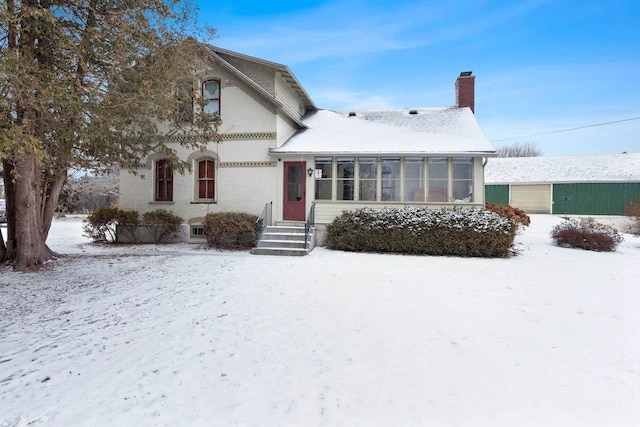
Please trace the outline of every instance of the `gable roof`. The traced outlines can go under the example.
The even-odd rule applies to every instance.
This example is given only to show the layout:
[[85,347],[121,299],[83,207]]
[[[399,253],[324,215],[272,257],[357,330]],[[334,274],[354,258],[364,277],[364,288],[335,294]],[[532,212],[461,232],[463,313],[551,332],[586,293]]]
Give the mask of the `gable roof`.
[[431,108],[384,110],[360,110],[349,112],[339,112],[327,110],[319,110],[305,116],[303,120],[307,128],[300,131],[280,147],[270,149],[272,153],[328,154],[391,155],[477,155],[490,156],[495,154],[495,150],[480,128],[471,110],[467,107],[441,107]]
[[211,45],[201,44],[203,50],[215,61],[220,64],[223,68],[253,89],[257,93],[270,103],[284,112],[287,116],[301,127],[305,126],[301,120],[300,115],[288,108],[284,102],[279,97],[275,90],[271,92],[257,81],[251,78],[241,71],[228,60],[224,56],[251,62],[273,68],[275,72],[279,73],[296,94],[307,111],[316,109],[315,105],[300,83],[287,66],[216,47]]
[[513,158],[498,158],[490,159],[485,167],[485,184],[537,183],[598,182],[640,182],[640,153],[635,154],[599,155],[543,157]]

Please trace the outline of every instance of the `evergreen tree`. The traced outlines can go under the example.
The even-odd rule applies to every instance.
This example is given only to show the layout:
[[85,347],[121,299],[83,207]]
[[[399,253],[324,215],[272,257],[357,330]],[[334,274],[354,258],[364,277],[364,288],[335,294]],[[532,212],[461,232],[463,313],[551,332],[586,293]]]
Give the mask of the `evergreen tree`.
[[190,147],[203,147],[208,141],[217,141],[218,119],[206,116],[198,108],[184,121],[185,105],[191,112],[194,102],[192,77],[201,63],[197,62],[199,43],[187,34],[195,31],[196,3],[174,0],[8,0],[0,3],[0,159],[3,163],[6,191],[8,222],[6,244],[0,244],[0,259],[10,260],[18,271],[38,265],[56,256],[45,244],[54,213],[69,169],[88,169],[118,162],[125,168],[135,169],[140,160],[152,152],[161,152],[181,166],[167,142],[172,137]]

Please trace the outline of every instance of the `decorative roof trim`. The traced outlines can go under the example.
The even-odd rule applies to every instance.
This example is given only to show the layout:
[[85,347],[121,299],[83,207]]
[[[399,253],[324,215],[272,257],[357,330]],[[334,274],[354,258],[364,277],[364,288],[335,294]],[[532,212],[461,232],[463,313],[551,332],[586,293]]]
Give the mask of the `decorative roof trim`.
[[275,167],[278,163],[275,161],[270,161],[254,162],[247,161],[243,162],[220,162],[218,166],[223,168],[227,167]]
[[271,140],[276,139],[276,132],[248,132],[246,133],[232,133],[220,134],[222,141],[252,140],[264,140],[266,139]]

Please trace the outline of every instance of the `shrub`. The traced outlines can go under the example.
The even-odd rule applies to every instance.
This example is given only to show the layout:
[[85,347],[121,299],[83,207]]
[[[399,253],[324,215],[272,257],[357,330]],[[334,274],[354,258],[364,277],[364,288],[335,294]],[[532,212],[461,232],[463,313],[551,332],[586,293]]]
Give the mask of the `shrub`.
[[327,226],[327,246],[332,249],[367,252],[386,252],[410,254],[470,256],[473,257],[502,257],[508,255],[512,246],[516,228],[514,223],[492,212],[478,209],[453,209],[430,210],[410,207],[379,210],[366,208],[345,212]]
[[138,233],[138,229],[140,225],[140,221],[139,212],[132,210],[117,210],[116,218],[117,226],[117,235],[122,237],[125,242],[132,243],[139,243],[140,241]]
[[636,235],[640,235],[640,197],[632,203],[625,209],[625,215],[628,216],[631,222],[629,232]]
[[97,243],[116,242],[116,227],[117,219],[116,219],[119,209],[108,207],[100,207],[87,216],[87,217],[83,222],[83,234]]
[[125,211],[117,208],[105,207],[100,207],[87,216],[83,223],[83,227],[84,235],[91,238],[95,243],[105,243],[109,242],[114,243],[117,241],[117,233],[122,233],[130,242],[138,242],[137,229],[139,222],[139,214],[135,211]]
[[554,227],[551,233],[553,239],[556,245],[563,247],[568,247],[577,248],[594,251],[610,252],[615,251],[616,247],[621,243],[623,239],[616,229],[610,226],[598,223],[592,218],[584,218],[579,221],[573,220],[566,220]]
[[256,226],[257,216],[252,214],[235,212],[221,212],[219,213],[210,213],[205,216],[203,223],[204,232],[207,237],[208,247],[214,247],[218,249],[250,249],[255,245],[256,233],[257,229]]
[[509,219],[513,221],[517,224],[524,226],[530,226],[530,217],[522,210],[518,208],[513,207],[509,205],[501,205],[489,203],[487,202],[485,206],[487,210],[496,213],[501,216]]
[[183,222],[183,218],[182,218],[170,211],[163,209],[156,209],[156,210],[144,213],[142,217],[142,223],[150,232],[156,244],[165,243],[170,239],[175,238]]

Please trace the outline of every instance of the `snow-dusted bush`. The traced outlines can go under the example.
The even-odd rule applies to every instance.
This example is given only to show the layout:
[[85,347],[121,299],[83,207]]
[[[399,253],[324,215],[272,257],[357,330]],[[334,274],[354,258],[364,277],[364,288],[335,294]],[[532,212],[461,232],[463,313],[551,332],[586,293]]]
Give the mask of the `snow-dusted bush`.
[[412,207],[378,210],[366,208],[345,212],[327,226],[327,244],[329,248],[348,251],[404,253],[409,254],[448,255],[480,257],[500,257],[507,256],[512,246],[516,228],[515,223],[492,212],[480,209],[451,209],[431,210]]
[[577,248],[594,251],[601,251],[610,252],[615,251],[616,247],[622,242],[623,238],[614,227],[598,223],[592,218],[584,218],[579,221],[573,220],[567,220],[555,226],[552,230],[551,235],[556,245],[563,247],[568,247]]
[[184,219],[170,211],[163,209],[156,209],[156,210],[144,213],[142,219],[142,223],[149,231],[155,243],[165,243],[176,236]]
[[496,213],[501,216],[509,219],[523,226],[530,226],[530,217],[522,210],[518,208],[507,205],[503,205],[495,204],[487,202],[485,205],[485,208],[490,211]]
[[137,211],[129,210],[121,210],[117,208],[106,207],[102,207],[93,211],[83,222],[83,231],[85,236],[90,237],[95,243],[115,243],[117,240],[117,234],[120,233],[130,242],[138,242],[137,228],[140,223],[139,215]]
[[133,210],[123,210],[117,209],[116,220],[117,240],[118,242],[135,243],[140,243],[139,228],[141,223],[139,213]]
[[255,245],[257,216],[252,214],[236,212],[221,212],[217,213],[210,213],[205,216],[203,223],[204,232],[207,237],[208,247],[214,247],[218,249],[250,249]]
[[175,236],[184,220],[172,212],[163,209],[159,209],[143,214],[142,219],[136,210],[121,210],[117,208],[101,207],[89,214],[83,223],[83,230],[85,235],[97,243],[114,243],[118,242],[133,243],[162,243]]
[[93,211],[83,222],[83,234],[97,243],[115,242],[116,238],[116,219],[119,208],[102,207]]

